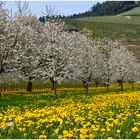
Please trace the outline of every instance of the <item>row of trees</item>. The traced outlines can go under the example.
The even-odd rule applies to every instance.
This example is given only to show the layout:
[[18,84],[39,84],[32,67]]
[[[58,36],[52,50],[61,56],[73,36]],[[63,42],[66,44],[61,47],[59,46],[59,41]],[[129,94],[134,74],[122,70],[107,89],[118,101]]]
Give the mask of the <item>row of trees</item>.
[[85,88],[88,93],[88,83],[95,80],[97,85],[100,81],[101,82],[105,83],[109,91],[109,86],[111,83],[119,81],[121,86],[121,90],[123,90],[123,81],[130,81],[134,82],[139,77],[140,66],[132,52],[128,51],[126,47],[122,45],[120,41],[113,41],[107,38],[94,40],[90,38],[90,31],[86,30],[86,29],[80,32],[70,32],[64,30],[66,26],[63,22],[58,19],[47,19],[45,23],[42,23],[38,21],[37,17],[32,15],[25,12],[26,9],[19,5],[18,7],[19,9],[14,16],[10,17],[8,13],[7,9],[0,7],[0,76],[11,74],[15,74],[19,77],[27,81],[28,81],[28,85],[27,90],[30,91],[32,90],[32,81],[39,77],[43,78],[52,82],[54,93],[56,96],[56,86],[57,82],[60,83],[64,80],[73,80],[78,79],[82,81]]
[[[140,2],[138,1],[104,1],[106,2],[99,3],[99,2],[91,7],[88,11],[81,13],[71,15],[67,16],[58,15],[59,18],[64,19],[82,18],[96,16],[100,16],[113,15],[117,15],[124,12],[128,11],[136,7],[139,7],[140,6]],[[42,22],[46,21],[45,20],[45,16],[43,16],[38,19]]]

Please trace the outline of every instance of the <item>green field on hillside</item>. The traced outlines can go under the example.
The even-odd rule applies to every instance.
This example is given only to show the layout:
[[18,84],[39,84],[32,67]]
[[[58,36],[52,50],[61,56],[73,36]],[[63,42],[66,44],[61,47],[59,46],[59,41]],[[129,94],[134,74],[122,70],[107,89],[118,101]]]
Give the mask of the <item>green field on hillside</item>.
[[[74,19],[70,20],[66,20],[67,25],[68,23],[68,28],[71,29],[75,29],[81,30],[86,27],[87,28],[93,31],[93,37],[98,37],[102,38],[104,37],[108,37],[115,40],[118,39],[122,40],[125,44],[132,45],[140,45],[140,23],[139,21],[139,25],[137,24],[131,24],[126,22],[127,20],[122,23],[119,23],[122,21],[117,17],[114,18],[112,17],[109,18],[113,18],[111,19],[108,18],[110,17],[97,17],[96,18]],[[119,19],[117,24],[117,18]],[[116,18],[116,22],[115,20]],[[140,19],[138,20],[140,21]]]
[[132,47],[129,47],[136,55],[139,60],[140,60],[140,22],[140,17],[134,17],[133,19],[129,19],[123,16],[104,16],[100,17],[92,17],[86,18],[72,19],[66,20],[67,28],[70,29],[76,29],[81,30],[85,28],[89,29],[93,31],[93,38],[101,38],[106,37],[110,38],[114,40],[122,40],[123,43]]
[[105,23],[111,23],[122,24],[126,24],[131,25],[129,24],[136,25],[140,25],[140,17],[139,16],[135,17],[132,17],[131,19],[128,17],[117,15],[119,16],[102,16],[96,17],[82,18],[81,18],[77,20],[84,21],[98,22]]
[[140,16],[140,7],[137,7],[127,12],[125,12],[119,15],[130,16]]

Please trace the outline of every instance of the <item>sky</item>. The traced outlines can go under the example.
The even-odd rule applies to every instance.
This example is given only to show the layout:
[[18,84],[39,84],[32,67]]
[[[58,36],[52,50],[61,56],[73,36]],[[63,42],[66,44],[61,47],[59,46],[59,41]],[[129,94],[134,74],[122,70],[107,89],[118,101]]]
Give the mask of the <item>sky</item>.
[[[96,1],[28,1],[29,3],[29,8],[33,14],[36,14],[39,18],[39,16],[43,16],[43,12],[45,12],[45,6],[47,3],[47,7],[48,6],[55,9],[55,12],[56,10],[58,14],[65,15],[67,16],[68,15],[76,14],[87,11],[95,4],[98,2]],[[12,9],[13,13],[16,9],[16,6],[15,1],[6,1],[5,7],[9,9]]]

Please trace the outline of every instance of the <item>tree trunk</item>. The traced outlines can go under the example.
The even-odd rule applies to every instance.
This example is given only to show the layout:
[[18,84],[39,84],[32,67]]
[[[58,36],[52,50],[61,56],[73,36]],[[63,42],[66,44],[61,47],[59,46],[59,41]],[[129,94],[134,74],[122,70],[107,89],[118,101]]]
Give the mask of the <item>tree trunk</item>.
[[121,88],[121,91],[123,91],[123,81],[122,79],[120,84]]
[[84,91],[86,87],[86,85],[85,87],[86,81],[82,81],[83,83]]
[[121,82],[117,82],[119,83],[119,87],[121,87]]
[[54,79],[52,78],[50,78],[50,80],[52,84],[52,90],[54,90]]
[[86,92],[88,95],[88,81],[86,84]]
[[134,90],[134,82],[132,80],[132,90]]
[[108,79],[106,83],[105,81],[105,87],[107,87],[107,92],[109,92],[110,80]]
[[107,84],[107,92],[109,92],[109,84]]
[[27,90],[28,91],[32,91],[32,84],[31,77],[29,77],[28,85]]
[[121,87],[121,80],[116,81],[118,82],[119,87]]
[[98,86],[98,81],[96,79],[95,83],[97,89]]
[[54,86],[54,96],[56,96],[56,87],[57,81],[53,80],[55,81],[52,83],[54,83],[53,88]]
[[85,93],[88,93],[88,81],[87,83],[84,79],[83,84],[85,91]]
[[0,82],[0,99],[1,101],[2,91],[2,85],[1,87],[2,84]]

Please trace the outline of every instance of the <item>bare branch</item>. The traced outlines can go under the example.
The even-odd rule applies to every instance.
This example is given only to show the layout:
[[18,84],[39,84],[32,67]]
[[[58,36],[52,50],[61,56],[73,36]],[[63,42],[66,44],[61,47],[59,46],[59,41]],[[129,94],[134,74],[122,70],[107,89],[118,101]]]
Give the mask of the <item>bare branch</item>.
[[3,8],[4,4],[5,6],[6,1],[2,1],[0,0],[0,9]]
[[30,11],[29,9],[28,11],[29,2],[25,1],[24,2],[20,1],[16,1],[15,3],[16,3],[18,10],[17,9],[17,14],[21,16],[28,14]]

